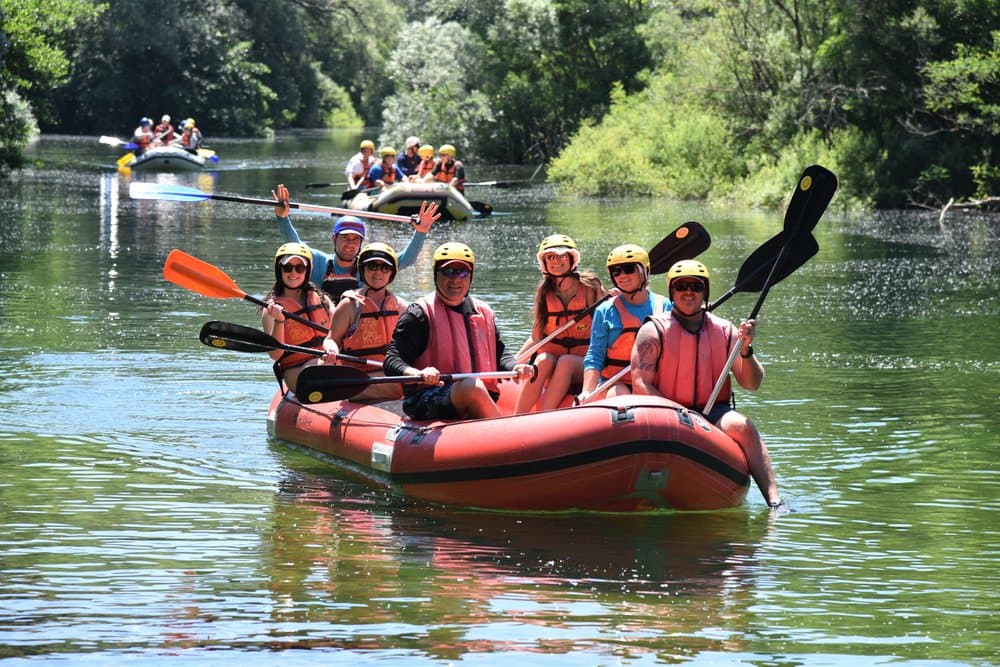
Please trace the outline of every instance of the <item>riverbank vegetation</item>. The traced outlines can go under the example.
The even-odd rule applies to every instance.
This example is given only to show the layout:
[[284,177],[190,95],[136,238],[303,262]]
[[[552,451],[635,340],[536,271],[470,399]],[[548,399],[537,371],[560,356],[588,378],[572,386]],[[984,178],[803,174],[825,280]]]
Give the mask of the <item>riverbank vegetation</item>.
[[380,141],[396,143],[409,134],[457,145],[463,158],[549,166],[548,178],[567,191],[587,195],[640,194],[780,207],[788,186],[807,163],[821,163],[841,177],[839,205],[887,207],[916,206],[940,207],[950,200],[990,202],[1000,185],[1000,0],[509,0],[489,4],[474,0],[369,0],[176,0],[170,3],[140,3],[129,0],[0,0],[0,169],[19,165],[21,148],[34,131],[117,135],[136,126],[139,116],[194,116],[208,136],[254,136],[294,127],[381,127]]

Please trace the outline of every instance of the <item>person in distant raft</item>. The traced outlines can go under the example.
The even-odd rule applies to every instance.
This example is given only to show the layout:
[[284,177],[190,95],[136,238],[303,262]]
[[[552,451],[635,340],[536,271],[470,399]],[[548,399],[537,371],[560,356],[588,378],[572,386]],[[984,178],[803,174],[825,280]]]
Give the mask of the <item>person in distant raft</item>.
[[425,180],[425,177],[432,172],[434,167],[438,163],[434,156],[434,147],[428,144],[423,144],[418,150],[418,154],[421,160],[414,174],[408,177],[411,181],[417,182]]
[[[311,276],[312,282],[322,287],[336,303],[346,289],[356,289],[359,285],[356,262],[356,257],[367,234],[366,224],[358,216],[346,215],[338,218],[332,228],[331,237],[334,252],[332,257],[314,248],[310,248],[314,259]],[[441,217],[437,203],[424,201],[421,206],[411,239],[398,261],[398,268],[403,269],[415,263],[431,226]],[[279,184],[271,194],[278,203],[274,208],[280,234],[286,242],[302,243],[289,218],[289,193],[286,186]]]
[[386,376],[403,375],[421,378],[420,384],[406,383],[403,388],[405,397],[402,406],[405,413],[413,419],[450,419],[495,417],[501,415],[495,400],[500,396],[495,379],[467,378],[447,384],[441,383],[440,376],[446,373],[473,373],[506,370],[517,371],[517,381],[529,380],[535,371],[531,365],[519,363],[505,347],[495,324],[494,312],[487,304],[469,295],[475,267],[475,257],[468,245],[448,241],[433,252],[434,291],[409,306],[397,323],[384,362]]
[[152,120],[148,117],[141,117],[139,126],[133,131],[132,142],[136,144],[136,148],[132,150],[135,156],[141,156],[151,145],[154,140],[153,127]]
[[[389,289],[397,273],[398,258],[393,248],[386,244],[377,242],[366,245],[357,255],[358,274],[363,286],[355,290],[346,291],[334,310],[330,331],[323,343],[323,349],[327,354],[323,359],[324,365],[341,363],[336,355],[341,353],[376,361],[382,361],[398,319],[408,304]],[[372,401],[395,400],[402,398],[401,384],[370,384],[365,390],[353,397],[353,401]],[[373,377],[385,375],[380,371],[371,366],[342,362],[346,365],[357,366]]]
[[371,167],[368,175],[368,179],[373,185],[373,187],[382,188],[388,187],[396,183],[400,183],[404,181],[405,177],[402,171],[396,163],[397,152],[392,146],[386,146],[381,148],[379,152],[380,158],[380,162]]
[[466,180],[465,172],[463,163],[455,159],[456,153],[455,147],[450,144],[442,144],[438,150],[439,158],[429,175],[423,179],[427,182],[438,182],[449,183],[459,191],[464,193],[464,184]]
[[373,141],[369,140],[360,141],[359,152],[352,156],[348,162],[345,170],[345,174],[348,184],[348,190],[366,189],[372,186],[367,181],[369,171],[376,162],[374,156],[375,146]]
[[[764,369],[754,354],[752,343],[756,333],[756,320],[742,321],[738,328],[727,320],[713,315],[704,308],[709,296],[710,276],[706,267],[696,260],[683,260],[672,266],[667,275],[667,290],[673,306],[669,312],[653,315],[640,327],[631,356],[633,387],[635,393],[665,397],[695,411],[703,410],[736,342],[740,342],[741,350],[731,370],[740,385],[751,392],[759,388],[764,376]],[[780,511],[785,507],[781,500],[769,453],[753,423],[732,406],[731,380],[727,377],[715,405],[706,417],[739,444],[747,458],[751,474],[772,511]]]
[[412,175],[416,174],[418,167],[422,159],[418,152],[420,144],[420,139],[415,136],[409,136],[406,140],[403,154],[397,158],[397,164],[404,175],[408,178]]
[[[268,306],[262,313],[262,329],[280,343],[321,349],[325,334],[331,323],[333,305],[328,296],[321,292],[309,279],[313,257],[309,248],[300,243],[285,243],[277,249],[274,259],[275,284],[264,299]],[[275,362],[274,369],[279,382],[283,382],[294,393],[298,376],[302,368],[319,362],[318,356],[276,349],[268,353]],[[287,317],[286,313],[291,313],[315,323],[322,331]]]

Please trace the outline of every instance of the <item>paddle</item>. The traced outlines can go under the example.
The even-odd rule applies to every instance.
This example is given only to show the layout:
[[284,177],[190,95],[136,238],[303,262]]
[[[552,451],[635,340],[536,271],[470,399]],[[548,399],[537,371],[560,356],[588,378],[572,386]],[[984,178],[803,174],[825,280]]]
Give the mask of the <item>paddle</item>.
[[470,206],[478,213],[483,216],[489,216],[492,214],[493,210],[492,206],[483,202],[479,201],[469,201]]
[[[272,199],[259,199],[228,195],[206,193],[196,188],[179,185],[139,182],[131,182],[129,188],[129,196],[134,199],[147,199],[186,202],[194,202],[206,200],[216,200],[275,207],[279,202]],[[415,224],[418,216],[405,216],[316,205],[289,202],[289,208],[338,215],[348,215]]]
[[499,180],[492,180],[494,181],[472,182],[466,182],[462,184],[466,187],[473,186],[487,187],[508,188],[517,187],[525,184],[530,185],[530,181],[516,180],[501,181]]
[[[777,282],[774,278],[782,272],[782,264],[791,247],[802,242],[798,240],[807,236],[815,242],[810,233],[819,220],[837,189],[837,179],[833,173],[818,165],[811,165],[804,170],[786,210],[783,228],[784,239],[762,286],[756,303],[747,320],[756,318],[772,285]],[[709,414],[742,347],[742,338],[738,336],[735,344],[717,381],[702,413]]]
[[346,182],[328,183],[330,182],[316,182],[304,184],[307,189],[315,188],[338,187],[346,186],[351,184]]
[[[278,349],[307,354],[319,357],[326,353],[321,349],[281,343],[261,330],[236,324],[218,321],[209,321],[203,325],[198,337],[203,344],[216,348],[242,352],[258,353]],[[345,354],[339,353],[335,356],[342,360],[379,368],[383,367],[381,362]]]
[[125,168],[134,160],[136,156],[131,152],[126,152],[116,160],[117,168]]
[[353,189],[349,189],[341,193],[341,200],[344,201],[351,200],[359,194],[366,191],[361,187]]
[[[786,243],[783,230],[756,249],[744,262],[739,271],[735,285],[717,299],[706,306],[707,310],[713,310],[738,292],[758,292],[762,290],[764,282],[771,273],[779,254]],[[817,253],[819,248],[818,243],[811,233],[804,233],[792,241],[778,270],[771,278],[773,284],[779,282],[796,270]]]
[[580,398],[579,397],[574,401],[574,405],[582,405],[597,399],[624,377],[631,372],[631,365],[627,365],[606,381],[600,384],[591,392]]
[[[664,273],[675,263],[684,259],[692,259],[708,249],[711,242],[710,235],[700,223],[690,221],[681,225],[659,241],[650,252],[651,273]],[[535,352],[581,319],[589,315],[602,303],[612,297],[608,294],[592,304],[580,313],[518,355],[518,360],[524,362]],[[660,270],[652,270],[655,266]]]
[[[296,394],[300,402],[307,404],[319,403],[347,399],[359,393],[372,384],[396,383],[419,383],[423,381],[421,376],[396,376],[370,377],[362,370],[347,366],[308,366],[303,369],[298,377]],[[445,383],[469,378],[490,379],[512,378],[517,376],[516,371],[497,371],[493,372],[441,374],[440,379]]]
[[128,150],[133,150],[138,146],[133,142],[126,142],[117,138],[104,135],[99,138],[99,142],[106,145],[118,147],[121,147]]
[[[165,279],[199,294],[213,298],[241,298],[264,308],[268,307],[266,302],[243,292],[235,282],[220,269],[175,248],[168,256],[163,269]],[[328,333],[328,329],[308,319],[287,311],[283,310],[285,316],[323,333]]]

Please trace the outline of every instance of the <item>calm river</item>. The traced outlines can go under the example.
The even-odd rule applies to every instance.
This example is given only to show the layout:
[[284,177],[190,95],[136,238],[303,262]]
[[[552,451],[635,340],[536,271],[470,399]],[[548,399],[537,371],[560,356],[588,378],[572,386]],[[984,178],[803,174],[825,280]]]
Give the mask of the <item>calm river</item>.
[[[277,237],[271,208],[212,201],[192,204],[128,199],[130,181],[177,183],[219,193],[265,198],[279,181],[290,186],[293,201],[338,205],[340,188],[305,189],[306,182],[339,181],[358,136],[321,133],[258,141],[216,141],[220,170],[196,175],[119,174],[112,168],[119,154],[91,137],[46,137],[32,147],[30,168],[0,183],[0,581],[0,658],[12,664],[50,659],[79,664],[281,664],[650,665],[657,664],[982,665],[999,663],[1000,511],[998,387],[1000,383],[1000,218],[955,212],[940,223],[936,213],[844,216],[833,205],[816,229],[820,254],[771,291],[761,311],[757,352],[768,370],[763,389],[738,400],[765,433],[791,514],[771,518],[754,487],[744,506],[726,512],[629,516],[496,514],[418,505],[367,487],[266,437],[265,410],[275,387],[268,357],[207,348],[196,337],[208,319],[259,325],[256,308],[241,299],[207,299],[162,280],[163,259],[176,247],[218,266],[251,295],[267,291]],[[519,188],[469,187],[470,199],[491,203],[497,216],[435,225],[418,266],[400,273],[396,290],[410,299],[430,290],[430,252],[445,239],[472,245],[479,259],[473,291],[496,307],[506,342],[517,347],[527,334],[539,239],[558,230],[576,238],[587,266],[599,271],[610,248],[628,240],[650,247],[684,220],[702,221],[714,240],[702,259],[710,267],[715,295],[732,285],[742,260],[782,227],[782,213],[722,211],[658,200],[571,200],[537,185]],[[326,249],[330,217],[292,213],[302,237]],[[410,233],[397,223],[373,222],[373,237],[402,249]],[[470,181],[527,178],[532,172],[470,166]],[[750,312],[756,296],[743,294],[718,310],[736,321]]]

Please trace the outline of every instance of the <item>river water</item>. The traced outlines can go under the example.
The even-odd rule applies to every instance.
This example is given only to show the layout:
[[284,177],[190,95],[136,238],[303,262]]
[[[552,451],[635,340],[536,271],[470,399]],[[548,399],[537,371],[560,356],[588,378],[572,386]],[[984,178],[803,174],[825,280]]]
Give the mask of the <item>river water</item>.
[[[339,188],[305,189],[306,182],[338,181],[358,136],[317,133],[280,136],[272,141],[216,141],[219,170],[195,175],[120,174],[113,169],[118,154],[92,137],[46,137],[31,147],[29,168],[0,183],[0,352],[0,659],[115,664],[293,664],[644,665],[660,664],[977,665],[998,663],[998,433],[1000,226],[999,218],[965,213],[845,215],[832,206],[815,230],[820,254],[771,291],[761,309],[757,352],[769,373],[760,391],[737,399],[766,436],[790,514],[771,518],[754,487],[745,505],[726,512],[629,516],[503,514],[419,505],[368,487],[266,437],[265,408],[275,388],[267,357],[207,348],[196,339],[200,325],[212,318],[256,326],[257,311],[244,300],[202,297],[162,280],[163,261],[176,247],[220,267],[248,293],[263,294],[273,279],[269,264],[279,240],[270,208],[235,203],[132,201],[127,194],[130,181],[177,183],[219,193],[265,198],[279,181],[290,186],[293,201],[339,205]],[[469,187],[469,197],[493,205],[494,217],[436,225],[417,265],[399,274],[396,290],[410,299],[430,290],[430,253],[439,242],[458,239],[474,247],[478,261],[474,292],[495,306],[506,342],[517,347],[527,333],[538,241],[557,230],[576,238],[586,266],[599,270],[612,246],[631,241],[650,247],[686,219],[702,221],[714,240],[702,259],[712,270],[715,295],[732,285],[742,260],[782,227],[781,213],[721,210],[649,199],[579,200],[535,184],[520,188]],[[331,218],[305,214],[292,217],[303,237],[324,248]],[[373,222],[373,237],[402,249],[410,233],[397,223]],[[471,166],[469,180],[528,179],[532,171]],[[718,312],[737,321],[753,308],[753,294],[730,299]]]

